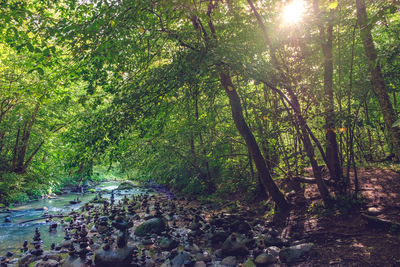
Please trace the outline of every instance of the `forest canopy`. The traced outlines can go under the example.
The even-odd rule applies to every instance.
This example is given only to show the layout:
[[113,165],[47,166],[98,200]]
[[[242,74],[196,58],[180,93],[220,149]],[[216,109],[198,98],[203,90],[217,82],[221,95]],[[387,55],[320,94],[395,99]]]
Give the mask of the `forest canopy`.
[[360,187],[357,177],[357,166],[398,161],[400,156],[400,127],[398,97],[400,86],[400,15],[398,1],[392,0],[303,0],[284,1],[264,0],[157,1],[141,0],[93,0],[87,1],[1,0],[0,8],[0,200],[6,204],[49,193],[68,184],[79,184],[109,176],[111,170],[116,176],[145,181],[150,179],[182,194],[204,196],[237,193],[247,198],[270,197],[281,210],[289,206],[285,196],[286,185],[306,178],[316,184],[325,205],[330,206],[335,195],[357,196]]

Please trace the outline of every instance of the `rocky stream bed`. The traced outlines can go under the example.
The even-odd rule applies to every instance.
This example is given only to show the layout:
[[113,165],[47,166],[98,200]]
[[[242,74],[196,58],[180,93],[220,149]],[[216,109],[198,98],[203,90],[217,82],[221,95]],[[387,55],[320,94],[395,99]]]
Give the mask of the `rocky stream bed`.
[[125,194],[122,199],[120,191],[114,191],[108,198],[100,198],[86,203],[78,210],[74,210],[63,216],[55,216],[49,215],[45,223],[47,232],[64,236],[60,242],[49,244],[44,244],[41,237],[44,231],[42,226],[35,229],[30,240],[22,242],[18,253],[8,253],[1,258],[1,266],[30,266],[45,267],[64,266],[68,267],[93,266],[105,267],[126,266],[170,266],[174,267],[189,266],[201,267],[206,266],[277,266],[298,261],[313,248],[313,244],[304,240],[291,240],[282,238],[280,232],[273,228],[264,220],[254,217],[252,212],[244,210],[233,214],[214,211],[206,206],[201,206],[194,202],[172,198],[170,194],[161,193],[155,194]]

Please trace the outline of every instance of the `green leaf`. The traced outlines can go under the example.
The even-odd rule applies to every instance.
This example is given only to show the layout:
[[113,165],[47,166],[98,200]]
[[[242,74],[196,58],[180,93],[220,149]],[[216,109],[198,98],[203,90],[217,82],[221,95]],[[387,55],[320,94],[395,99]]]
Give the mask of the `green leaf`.
[[395,121],[392,126],[394,128],[395,127],[399,127],[400,129],[400,119],[399,119]]
[[40,75],[44,75],[44,70],[42,68],[38,67],[39,68],[35,68],[28,71],[28,74],[32,73],[33,71],[37,71]]
[[36,69],[37,71],[40,75],[44,75],[44,70],[42,68],[38,68]]
[[18,31],[15,27],[11,27],[7,29],[7,32],[6,32],[8,36],[11,36],[12,31],[13,33],[13,37],[16,38],[18,37]]
[[30,52],[34,52],[34,48],[31,43],[28,42],[27,45],[27,47]]
[[48,48],[44,49],[43,52],[44,56],[49,56],[50,54],[50,49]]
[[338,1],[334,1],[330,3],[329,2],[328,9],[333,9],[337,8],[338,4]]

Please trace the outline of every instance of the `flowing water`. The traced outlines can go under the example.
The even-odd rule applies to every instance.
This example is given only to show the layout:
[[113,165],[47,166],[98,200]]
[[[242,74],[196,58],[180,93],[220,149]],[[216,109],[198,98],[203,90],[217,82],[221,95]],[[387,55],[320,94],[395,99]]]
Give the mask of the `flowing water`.
[[[54,199],[44,199],[31,202],[14,207],[12,212],[6,213],[0,213],[0,257],[5,255],[9,251],[17,255],[20,247],[22,247],[24,240],[28,240],[29,243],[33,241],[33,236],[36,228],[40,228],[39,229],[43,243],[42,248],[49,249],[52,243],[56,244],[63,240],[64,236],[64,232],[60,224],[55,233],[49,233],[49,223],[46,223],[45,220],[35,220],[30,222],[22,223],[25,221],[39,218],[46,213],[56,215],[61,213],[65,215],[74,210],[76,210],[94,198],[96,194],[87,193],[83,195],[75,193],[70,193],[59,196]],[[138,187],[133,189],[115,191],[115,201],[119,200],[126,195],[136,195],[145,193],[148,190]],[[98,191],[105,190],[112,190],[118,188],[118,183],[114,182],[105,182],[94,188]],[[78,196],[81,203],[71,205],[70,201],[75,200]],[[6,216],[10,216],[11,223],[4,223]],[[103,193],[102,196],[106,198],[110,197],[110,193]]]

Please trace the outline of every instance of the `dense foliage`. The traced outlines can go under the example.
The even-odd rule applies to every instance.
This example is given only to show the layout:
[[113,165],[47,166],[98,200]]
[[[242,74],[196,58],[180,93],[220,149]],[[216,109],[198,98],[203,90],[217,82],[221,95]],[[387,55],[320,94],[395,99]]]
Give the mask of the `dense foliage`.
[[[400,16],[394,1],[346,1],[310,0],[304,2],[305,11],[299,23],[290,24],[282,18],[282,11],[288,3],[281,1],[220,0],[214,1],[144,1],[140,0],[46,1],[5,0],[1,2],[0,25],[1,112],[0,117],[0,195],[2,202],[23,198],[17,194],[38,195],[52,186],[65,184],[60,177],[79,183],[92,176],[94,165],[111,166],[131,179],[153,180],[181,193],[203,195],[240,193],[248,197],[270,195],[282,209],[286,204],[273,180],[293,181],[294,177],[307,176],[305,169],[310,166],[326,205],[333,194],[357,195],[358,186],[355,168],[359,164],[398,158],[400,149],[400,123],[396,120],[399,109],[397,95],[399,90]],[[328,188],[322,177],[320,165],[325,165],[333,186]]]

